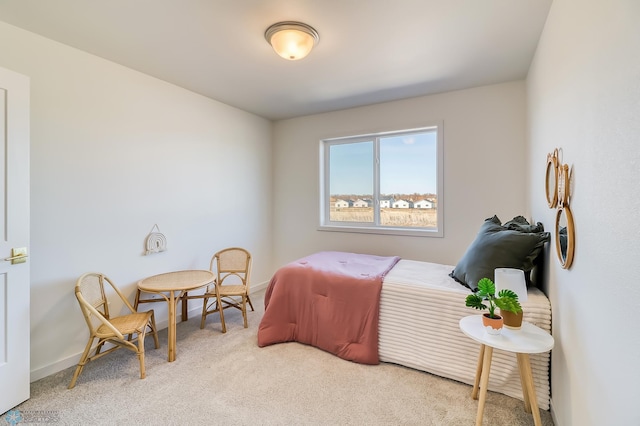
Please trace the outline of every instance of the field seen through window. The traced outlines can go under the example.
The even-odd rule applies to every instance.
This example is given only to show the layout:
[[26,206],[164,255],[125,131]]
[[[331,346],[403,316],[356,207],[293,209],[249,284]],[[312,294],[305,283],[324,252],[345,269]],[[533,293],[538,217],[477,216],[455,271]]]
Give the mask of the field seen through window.
[[[402,227],[437,228],[437,198],[435,194],[396,194],[381,198],[380,205],[380,226]],[[330,203],[330,220],[338,222],[349,222],[374,223],[374,210],[371,196],[349,194],[351,195],[336,195],[331,197]]]

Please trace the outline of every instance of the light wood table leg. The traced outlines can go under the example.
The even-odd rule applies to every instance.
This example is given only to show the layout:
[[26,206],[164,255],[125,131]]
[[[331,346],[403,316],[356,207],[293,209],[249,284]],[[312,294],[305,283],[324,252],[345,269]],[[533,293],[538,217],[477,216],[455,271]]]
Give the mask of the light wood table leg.
[[176,304],[175,296],[173,291],[169,291],[168,312],[168,362],[173,362],[176,357]]
[[181,296],[182,306],[182,311],[181,313],[182,317],[182,321],[187,321],[188,319],[188,301],[187,296],[188,298],[188,293],[186,292]]
[[481,344],[480,350],[478,358],[476,374],[472,392],[472,399],[477,400],[478,398],[478,394],[479,386],[482,370],[483,360],[485,348],[485,344]]
[[484,407],[486,399],[489,379],[492,358],[493,348],[494,347],[482,345],[485,346],[483,360],[482,371],[480,385],[480,393],[477,416],[476,419],[476,426],[481,426],[483,417]]
[[523,395],[524,407],[525,412],[530,413],[532,412],[531,407],[529,393],[526,385],[527,381],[527,374],[525,369],[524,364],[521,360],[521,355],[524,355],[517,352],[517,358],[520,376]]
[[521,373],[521,377],[524,376],[524,380],[522,384],[523,390],[523,395],[529,400],[530,406],[534,421],[535,426],[540,426],[542,424],[533,382],[532,368],[531,370],[529,355],[526,353],[517,353],[518,362]]

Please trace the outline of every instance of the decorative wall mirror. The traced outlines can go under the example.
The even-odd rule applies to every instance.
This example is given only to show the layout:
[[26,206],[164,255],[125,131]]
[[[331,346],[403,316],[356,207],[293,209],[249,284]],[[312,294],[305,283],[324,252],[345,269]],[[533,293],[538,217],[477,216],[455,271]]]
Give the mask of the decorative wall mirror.
[[570,188],[570,177],[568,164],[558,165],[557,192],[557,204],[558,208],[555,221],[556,251],[562,268],[567,269],[571,266],[573,259],[575,243],[575,234],[573,217],[569,206]]
[[563,164],[558,166],[557,179],[557,203],[558,209],[569,205],[570,182],[569,179],[569,168],[567,164]]
[[554,208],[557,206],[558,198],[558,149],[555,149],[553,153],[547,155],[547,162],[545,176],[545,193],[549,208]]
[[557,209],[557,211],[555,223],[556,247],[557,254],[562,268],[567,269],[571,266],[573,258],[575,242],[574,227],[573,219],[571,211],[568,205]]

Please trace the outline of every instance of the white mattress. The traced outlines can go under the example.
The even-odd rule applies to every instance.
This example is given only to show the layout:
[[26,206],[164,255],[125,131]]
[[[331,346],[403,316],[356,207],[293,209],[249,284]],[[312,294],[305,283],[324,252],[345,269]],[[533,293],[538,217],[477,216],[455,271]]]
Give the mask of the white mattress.
[[[479,344],[463,334],[459,328],[459,319],[481,312],[465,306],[465,298],[471,292],[448,276],[454,266],[407,260],[399,261],[384,278],[380,303],[379,342],[380,361],[398,364],[473,385],[478,361]],[[488,390],[523,399],[518,366],[515,354],[494,349]],[[551,322],[551,308],[548,298],[537,288],[529,288],[527,302],[523,302],[524,320],[550,332]],[[541,409],[549,410],[550,398],[549,371],[550,352],[540,354],[531,354],[530,359],[538,404]]]

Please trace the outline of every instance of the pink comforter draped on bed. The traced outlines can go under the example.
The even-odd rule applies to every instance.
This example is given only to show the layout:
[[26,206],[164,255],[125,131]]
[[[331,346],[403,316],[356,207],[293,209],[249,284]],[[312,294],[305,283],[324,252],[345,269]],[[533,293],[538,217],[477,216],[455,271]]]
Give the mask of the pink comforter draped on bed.
[[334,354],[344,359],[366,364],[378,364],[378,330],[380,294],[384,275],[399,261],[400,257],[386,257],[340,252],[320,252],[287,264],[275,273],[265,293],[265,312],[258,330],[258,343],[260,347],[283,342],[295,341],[314,346]]

